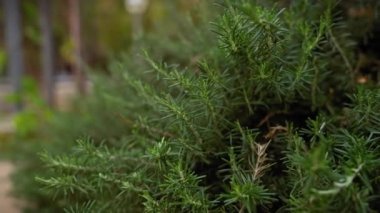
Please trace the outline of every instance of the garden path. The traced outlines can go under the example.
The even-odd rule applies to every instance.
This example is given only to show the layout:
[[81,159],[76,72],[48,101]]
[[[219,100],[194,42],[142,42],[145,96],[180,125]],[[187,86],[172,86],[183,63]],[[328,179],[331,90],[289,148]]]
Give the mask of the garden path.
[[[19,213],[20,210],[17,206],[16,198],[15,200],[10,194],[12,185],[11,179],[10,181],[10,176],[14,168],[12,164],[10,162],[4,161],[0,161],[0,212],[3,213]],[[12,134],[14,130],[13,121],[13,116],[11,115],[6,116],[2,115],[1,114],[0,125],[0,135],[6,137],[7,135]],[[2,143],[1,139],[0,143]]]
[[7,162],[0,162],[0,212],[3,213],[19,213],[20,209],[18,208],[16,199],[10,196],[9,192],[10,194],[12,184],[10,178],[10,174],[11,174],[13,170],[13,166],[11,163]]

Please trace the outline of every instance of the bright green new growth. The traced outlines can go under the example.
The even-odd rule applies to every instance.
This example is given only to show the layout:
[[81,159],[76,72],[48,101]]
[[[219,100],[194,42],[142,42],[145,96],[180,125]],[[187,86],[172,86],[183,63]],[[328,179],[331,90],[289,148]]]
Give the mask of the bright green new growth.
[[46,153],[42,155],[44,161],[53,171],[52,175],[36,178],[55,195],[60,206],[66,208],[66,212],[284,212],[368,212],[378,209],[380,158],[380,91],[377,87],[356,88],[353,66],[353,45],[345,32],[344,23],[336,21],[334,10],[336,5],[326,0],[314,4],[306,1],[297,1],[285,9],[269,8],[246,1],[228,1],[220,5],[225,10],[213,27],[218,39],[218,48],[212,50],[195,66],[184,67],[158,63],[146,53],[146,60],[152,69],[146,80],[141,80],[123,66],[116,67],[116,76],[122,76],[127,85],[121,89],[133,93],[133,97],[117,97],[112,94],[104,94],[105,99],[117,109],[113,118],[124,121],[125,129],[122,134],[104,141],[80,140],[74,150],[62,156]]

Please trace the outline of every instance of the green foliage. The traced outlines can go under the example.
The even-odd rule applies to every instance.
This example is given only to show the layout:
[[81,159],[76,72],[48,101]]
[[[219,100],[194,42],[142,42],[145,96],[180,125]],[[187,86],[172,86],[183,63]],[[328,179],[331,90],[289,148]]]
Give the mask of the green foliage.
[[25,33],[26,38],[33,44],[35,45],[39,44],[41,39],[41,35],[39,31],[39,27],[38,18],[39,17],[38,10],[38,6],[36,2],[28,1],[26,1],[22,3],[22,13],[24,14],[26,22],[24,25]]
[[49,108],[42,98],[39,94],[38,84],[31,78],[24,78],[22,83],[23,87],[22,93],[13,97],[16,101],[17,99],[21,99],[25,105],[26,110],[23,111],[17,114],[14,119],[16,129],[17,137],[27,138],[37,130],[42,121],[48,120],[51,116],[51,112]]
[[[356,85],[355,59],[354,52],[356,47],[349,37],[345,23],[334,14],[339,5],[333,1],[295,1],[284,9],[267,2],[267,6],[251,1],[228,1],[218,4],[222,14],[212,25],[218,42],[213,48],[209,33],[194,33],[195,37],[181,37],[180,48],[165,50],[163,54],[178,52],[168,60],[148,48],[144,61],[134,58],[113,63],[110,67],[112,75],[103,79],[85,105],[79,105],[79,113],[72,115],[70,125],[49,133],[51,142],[59,135],[59,139],[40,156],[49,169],[37,173],[36,181],[44,187],[43,192],[53,196],[55,202],[50,202],[51,208],[63,209],[67,212],[306,212],[378,212],[379,190],[380,91],[376,84]],[[72,145],[69,138],[81,134],[89,136]],[[179,50],[209,44],[206,49],[197,47],[185,52]],[[191,55],[199,57],[194,65]],[[182,57],[182,53],[190,56],[187,61]],[[165,61],[179,63],[174,65]]]
[[4,75],[5,74],[5,70],[6,64],[7,56],[4,50],[2,49],[0,49],[0,75]]

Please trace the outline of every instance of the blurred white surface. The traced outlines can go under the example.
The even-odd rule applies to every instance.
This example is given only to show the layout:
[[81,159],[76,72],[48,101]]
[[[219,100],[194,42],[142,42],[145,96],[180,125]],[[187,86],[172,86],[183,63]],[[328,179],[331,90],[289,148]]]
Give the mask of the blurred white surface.
[[144,12],[147,8],[148,4],[148,0],[125,0],[125,4],[127,11],[133,14],[140,14]]

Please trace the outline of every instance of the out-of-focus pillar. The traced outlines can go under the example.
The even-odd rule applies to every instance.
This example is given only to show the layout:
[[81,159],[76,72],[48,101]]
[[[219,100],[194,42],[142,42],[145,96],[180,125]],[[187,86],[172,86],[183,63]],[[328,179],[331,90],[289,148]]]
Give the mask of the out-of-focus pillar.
[[142,35],[143,31],[143,15],[147,8],[148,4],[148,0],[125,0],[125,5],[127,10],[132,16],[132,25],[133,37],[135,41],[137,39]]
[[73,65],[73,69],[76,77],[76,82],[78,90],[81,94],[85,94],[86,92],[86,81],[84,72],[82,64],[81,41],[81,30],[80,7],[80,0],[68,0],[69,18],[69,25],[71,37],[74,46],[74,50],[73,52],[75,60]]
[[24,71],[24,61],[22,46],[21,18],[20,9],[20,0],[3,0],[3,3],[5,15],[5,40],[7,52],[7,69],[10,82],[12,86],[12,89],[17,98],[15,105],[15,111],[18,111],[22,109],[21,95],[22,89],[22,78]]
[[47,103],[52,107],[54,96],[54,73],[55,67],[53,34],[52,25],[51,0],[39,0],[40,18],[40,25],[42,33],[42,57],[43,91],[44,97]]

